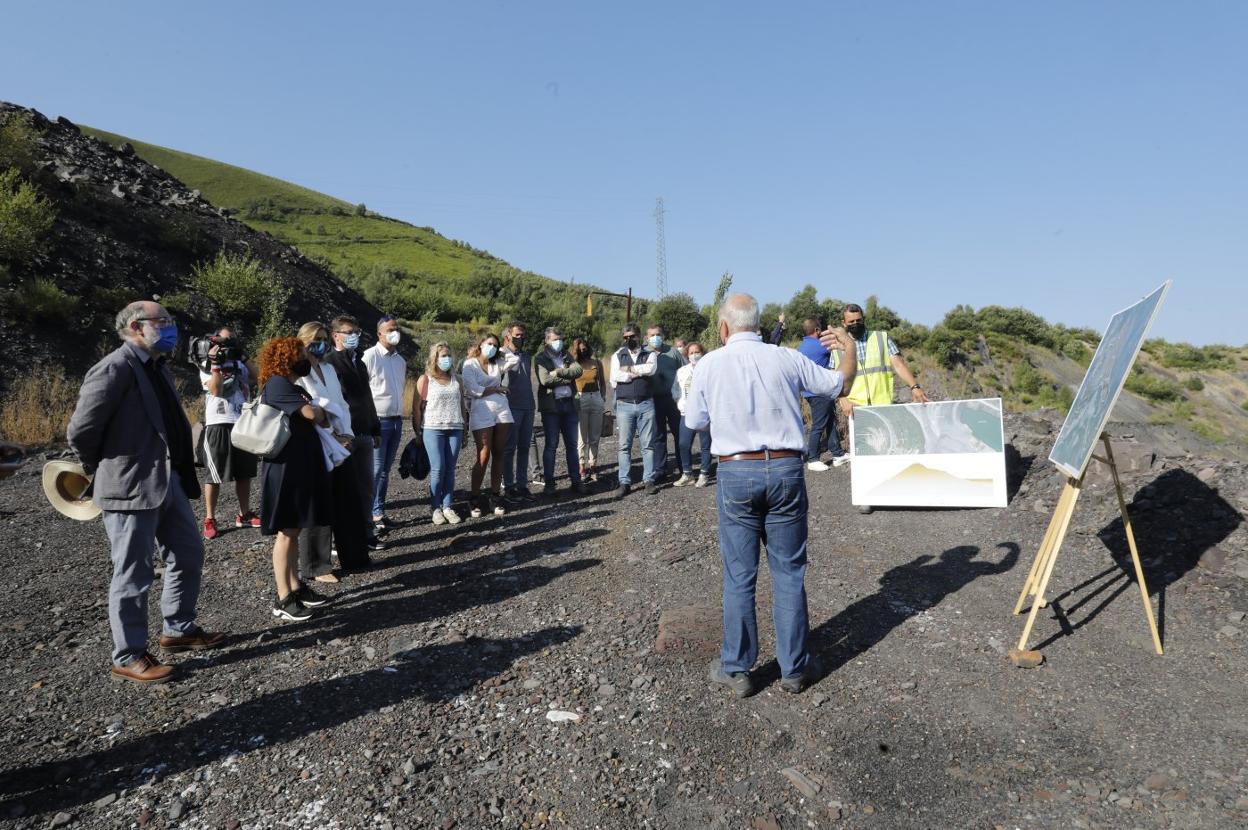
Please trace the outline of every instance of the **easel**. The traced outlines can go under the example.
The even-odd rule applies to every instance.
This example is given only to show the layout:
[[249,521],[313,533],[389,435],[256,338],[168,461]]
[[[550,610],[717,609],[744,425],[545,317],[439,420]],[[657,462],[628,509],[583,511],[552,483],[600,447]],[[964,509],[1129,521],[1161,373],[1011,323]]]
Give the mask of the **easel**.
[[[1021,613],[1029,597],[1033,597],[1028,617],[1017,647],[1010,652],[1011,661],[1018,667],[1036,667],[1044,661],[1041,652],[1026,649],[1039,610],[1047,605],[1044,594],[1052,574],[1077,501],[1083,486],[1083,476],[1078,479],[1068,477],[1051,520],[1014,609],[1015,616]],[[1108,466],[1112,475],[1124,529],[1155,650],[1158,655],[1164,654],[1120,481],[1108,435],[1102,432],[1101,439],[1104,446],[1104,456],[1093,454],[1091,458]]]

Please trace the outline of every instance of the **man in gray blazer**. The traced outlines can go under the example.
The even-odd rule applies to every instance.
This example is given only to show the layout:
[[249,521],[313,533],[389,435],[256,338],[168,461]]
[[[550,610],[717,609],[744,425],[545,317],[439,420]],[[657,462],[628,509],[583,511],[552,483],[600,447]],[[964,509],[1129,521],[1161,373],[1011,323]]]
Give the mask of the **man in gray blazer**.
[[153,554],[158,543],[166,565],[160,606],[165,623],[159,645],[167,652],[210,649],[225,641],[225,634],[204,632],[194,621],[205,550],[187,497],[199,498],[200,490],[193,466],[190,428],[164,358],[177,344],[177,326],[167,310],[157,302],[141,301],[130,304],[116,316],[116,329],[124,344],[93,366],[86,374],[68,430],[68,440],[88,475],[93,475],[92,498],[101,509],[112,552],[113,572],[109,596],[109,616],[114,644],[112,676],[145,684],[169,681],[173,670],[148,652],[147,597],[154,578]]

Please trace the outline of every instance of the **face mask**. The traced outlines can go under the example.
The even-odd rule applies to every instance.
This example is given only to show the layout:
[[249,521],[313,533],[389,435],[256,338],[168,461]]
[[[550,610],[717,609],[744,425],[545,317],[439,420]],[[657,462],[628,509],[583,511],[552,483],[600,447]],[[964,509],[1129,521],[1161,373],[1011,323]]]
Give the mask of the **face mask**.
[[856,339],[860,339],[865,335],[866,331],[865,322],[857,322],[847,326],[846,329],[849,334]]
[[649,343],[651,347],[656,349],[660,348],[663,344],[663,337],[659,335],[654,335],[649,338]]
[[563,348],[563,342],[560,338],[550,342],[550,348],[554,353],[558,353],[562,352]]
[[630,350],[635,350],[638,348],[639,342],[638,338],[634,336],[629,337],[625,338],[624,343],[626,347]]
[[297,377],[305,377],[311,372],[311,362],[306,358],[302,358],[294,363],[292,367],[293,374]]
[[450,356],[442,356],[438,358],[437,364],[439,369],[444,372],[448,372],[452,368],[453,361]]
[[176,348],[178,337],[178,330],[176,324],[172,324],[167,326],[163,326],[158,329],[158,334],[154,341],[147,339],[146,341],[153,350],[160,353],[165,354],[171,353]]
[[493,343],[488,343],[481,346],[481,353],[485,356],[487,360],[492,360],[497,353],[497,348]]
[[525,339],[526,338],[522,335],[511,337],[512,347],[517,351],[521,350],[524,344]]
[[692,365],[696,365],[702,357],[701,353],[694,353],[689,356],[689,361]]
[[385,334],[384,339],[386,343],[392,346],[397,345],[400,341],[401,336],[399,331],[395,330]]
[[352,332],[351,334],[343,335],[343,345],[345,349],[352,350],[358,347],[360,336],[359,332]]
[[327,341],[321,340],[316,340],[308,346],[308,352],[315,357],[322,358],[328,350],[328,345]]

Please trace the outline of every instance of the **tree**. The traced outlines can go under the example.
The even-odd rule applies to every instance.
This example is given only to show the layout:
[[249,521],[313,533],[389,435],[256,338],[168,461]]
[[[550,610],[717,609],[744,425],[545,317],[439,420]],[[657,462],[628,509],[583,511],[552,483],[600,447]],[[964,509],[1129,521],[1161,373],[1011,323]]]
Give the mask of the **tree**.
[[729,272],[725,272],[721,277],[716,289],[712,302],[706,314],[708,324],[699,338],[705,348],[710,349],[718,345],[718,312],[731,288],[734,276]]
[[33,186],[21,179],[16,167],[0,172],[0,260],[17,265],[27,263],[44,249],[47,235],[55,221],[56,213],[50,201],[39,194]]
[[648,321],[649,325],[662,324],[669,339],[678,337],[686,339],[696,338],[708,325],[708,319],[700,310],[691,295],[682,292],[667,295],[656,303],[651,310]]
[[804,288],[797,292],[785,306],[786,321],[791,325],[800,325],[801,321],[808,317],[818,318],[822,316],[823,310],[817,296],[817,288],[813,285],[807,284]]

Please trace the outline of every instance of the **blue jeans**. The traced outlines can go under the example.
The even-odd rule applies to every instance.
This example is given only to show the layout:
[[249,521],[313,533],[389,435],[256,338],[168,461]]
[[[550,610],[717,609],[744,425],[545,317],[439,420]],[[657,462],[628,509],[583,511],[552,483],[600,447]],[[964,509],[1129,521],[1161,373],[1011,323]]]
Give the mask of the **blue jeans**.
[[373,464],[374,494],[372,508],[373,517],[384,516],[384,505],[388,489],[390,471],[398,451],[403,429],[403,421],[402,416],[380,417],[380,436],[374,449]]
[[691,475],[693,470],[692,459],[692,447],[695,436],[698,437],[700,452],[700,474],[709,476],[711,464],[711,437],[709,431],[697,432],[687,427],[682,417],[679,428],[679,441],[678,445],[681,468],[684,473]]
[[819,461],[820,447],[825,431],[827,434],[827,446],[834,458],[845,454],[836,425],[836,401],[832,398],[820,396],[806,398],[811,414],[811,426],[808,438],[805,460],[809,462]]
[[760,542],[765,541],[773,586],[773,615],[779,664],[784,677],[800,676],[808,664],[807,640],[809,624],[804,579],[807,562],[808,506],[802,458],[798,456],[771,460],[720,462],[717,475],[718,530],[723,568],[723,643],[720,655],[724,672],[750,671],[758,657],[758,642],[755,597]]
[[573,486],[581,484],[578,450],[579,432],[579,418],[573,398],[556,399],[556,411],[542,413],[543,430],[545,441],[543,456],[543,476],[547,487],[554,485],[558,445],[561,438],[564,444],[569,477]]
[[638,433],[643,459],[643,481],[649,483],[654,481],[655,477],[653,432],[654,432],[654,400],[626,401],[617,399],[615,403],[616,426],[618,433],[618,476],[620,485],[631,484],[631,453],[635,432]]
[[424,428],[423,433],[423,442],[430,461],[429,485],[431,506],[435,509],[451,508],[453,499],[457,459],[463,442],[464,433],[462,429],[436,429]]
[[[669,432],[677,450],[678,467],[680,456],[678,450],[679,432],[682,418],[672,395],[657,395],[653,397],[655,418],[654,437],[654,467],[660,472],[666,472],[667,452],[667,443]],[[680,472],[686,472],[687,468],[680,465]]]
[[[511,409],[514,420],[503,453],[503,482],[506,489],[515,488],[526,492],[529,487],[529,468],[530,454],[527,448],[533,443],[534,421],[534,410]],[[520,446],[526,447],[525,451],[517,452]]]

